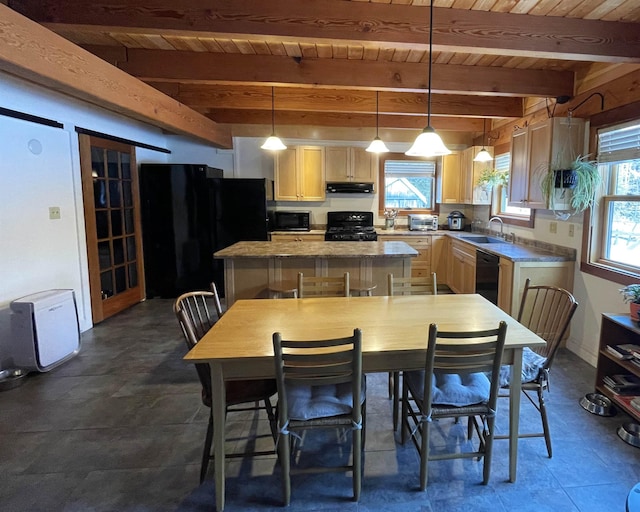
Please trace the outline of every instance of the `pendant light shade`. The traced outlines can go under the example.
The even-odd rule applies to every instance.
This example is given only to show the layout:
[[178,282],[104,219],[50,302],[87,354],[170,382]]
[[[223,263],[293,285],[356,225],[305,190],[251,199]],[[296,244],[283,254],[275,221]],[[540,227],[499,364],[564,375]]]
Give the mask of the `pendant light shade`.
[[432,67],[433,9],[433,0],[431,0],[430,5],[429,51],[428,86],[428,98],[427,125],[422,132],[416,139],[411,147],[405,154],[409,156],[419,156],[428,157],[446,155],[452,153],[445,145],[440,137],[431,126],[430,122],[431,112],[431,99]]
[[382,153],[389,152],[389,150],[384,143],[378,136],[378,120],[379,112],[378,95],[378,91],[376,91],[376,135],[370,144],[366,149],[367,152],[378,153]]
[[473,161],[480,162],[486,162],[494,160],[490,153],[486,150],[485,146],[486,122],[486,117],[483,121],[483,146],[482,148],[475,157]]
[[270,150],[274,151],[287,149],[286,145],[275,135],[275,119],[274,96],[274,87],[272,87],[272,129],[271,136],[268,137],[261,147],[261,149]]

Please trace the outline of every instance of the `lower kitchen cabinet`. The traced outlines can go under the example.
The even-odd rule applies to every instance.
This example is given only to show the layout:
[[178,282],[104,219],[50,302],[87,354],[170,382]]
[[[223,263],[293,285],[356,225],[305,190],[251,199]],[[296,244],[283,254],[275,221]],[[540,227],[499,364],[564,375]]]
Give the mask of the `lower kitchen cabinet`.
[[293,242],[316,241],[324,241],[324,233],[307,233],[294,232],[290,233],[272,233],[270,237],[271,241],[286,242]]
[[476,254],[476,250],[474,246],[461,241],[451,239],[451,257],[449,258],[448,275],[448,286],[456,293],[475,293]]
[[411,277],[427,277],[431,275],[432,269],[432,235],[416,235],[403,237],[401,236],[392,236],[378,235],[378,241],[391,241],[404,242],[408,244],[418,252],[418,256],[411,259]]
[[436,273],[437,281],[438,284],[446,285],[448,281],[448,255],[450,250],[449,247],[451,240],[448,236],[442,235],[431,235],[431,271]]
[[640,328],[631,320],[629,315],[623,315],[603,314],[601,327],[595,387],[596,391],[609,397],[615,404],[621,408],[636,421],[640,421],[640,412],[631,405],[630,400],[634,397],[616,394],[603,384],[604,377],[619,374],[630,374],[640,377],[640,367],[628,360],[617,359],[606,350],[607,345],[633,344],[640,345]]

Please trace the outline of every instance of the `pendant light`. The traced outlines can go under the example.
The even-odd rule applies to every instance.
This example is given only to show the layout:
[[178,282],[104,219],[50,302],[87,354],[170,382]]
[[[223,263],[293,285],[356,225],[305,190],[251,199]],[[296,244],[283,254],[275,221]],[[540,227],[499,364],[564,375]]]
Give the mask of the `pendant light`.
[[366,149],[367,152],[378,153],[382,153],[389,152],[389,150],[384,143],[378,136],[378,129],[379,125],[378,121],[379,111],[378,95],[378,91],[376,91],[376,135],[370,144]]
[[431,0],[430,5],[429,51],[428,91],[427,125],[416,139],[411,147],[405,154],[409,156],[421,156],[426,157],[446,155],[452,153],[444,144],[441,138],[431,126],[430,122],[431,112],[431,97],[432,67],[432,57],[433,17],[433,0]]
[[272,129],[271,136],[268,137],[261,147],[261,149],[270,150],[274,151],[288,149],[279,138],[275,134],[275,119],[274,96],[274,88],[272,85]]
[[493,158],[490,153],[486,150],[485,146],[486,122],[486,118],[483,118],[483,146],[482,148],[475,157],[473,161],[480,162],[487,162],[493,160]]

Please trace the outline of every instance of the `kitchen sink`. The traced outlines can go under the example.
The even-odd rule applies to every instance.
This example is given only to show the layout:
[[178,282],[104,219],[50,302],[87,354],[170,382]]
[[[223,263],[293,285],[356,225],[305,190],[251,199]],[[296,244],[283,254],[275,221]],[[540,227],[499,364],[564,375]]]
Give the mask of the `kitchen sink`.
[[481,244],[500,243],[506,243],[506,241],[500,238],[489,237],[485,236],[460,236],[459,238],[463,240]]

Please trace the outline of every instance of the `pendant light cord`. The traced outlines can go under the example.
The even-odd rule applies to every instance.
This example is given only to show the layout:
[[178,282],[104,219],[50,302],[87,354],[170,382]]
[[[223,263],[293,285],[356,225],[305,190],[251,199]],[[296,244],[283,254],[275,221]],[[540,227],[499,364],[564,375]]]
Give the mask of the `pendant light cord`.
[[275,111],[274,92],[274,86],[272,86],[272,134],[275,135]]
[[431,0],[430,5],[430,17],[429,40],[429,60],[428,83],[428,113],[427,126],[430,127],[431,105],[431,94],[432,72],[432,49],[433,27],[433,0]]
[[376,138],[378,138],[378,126],[379,122],[378,121],[379,111],[378,94],[379,94],[377,90],[376,92]]
[[486,131],[486,118],[483,118],[483,139],[482,144],[483,142],[483,148],[485,147],[486,137],[485,139]]

